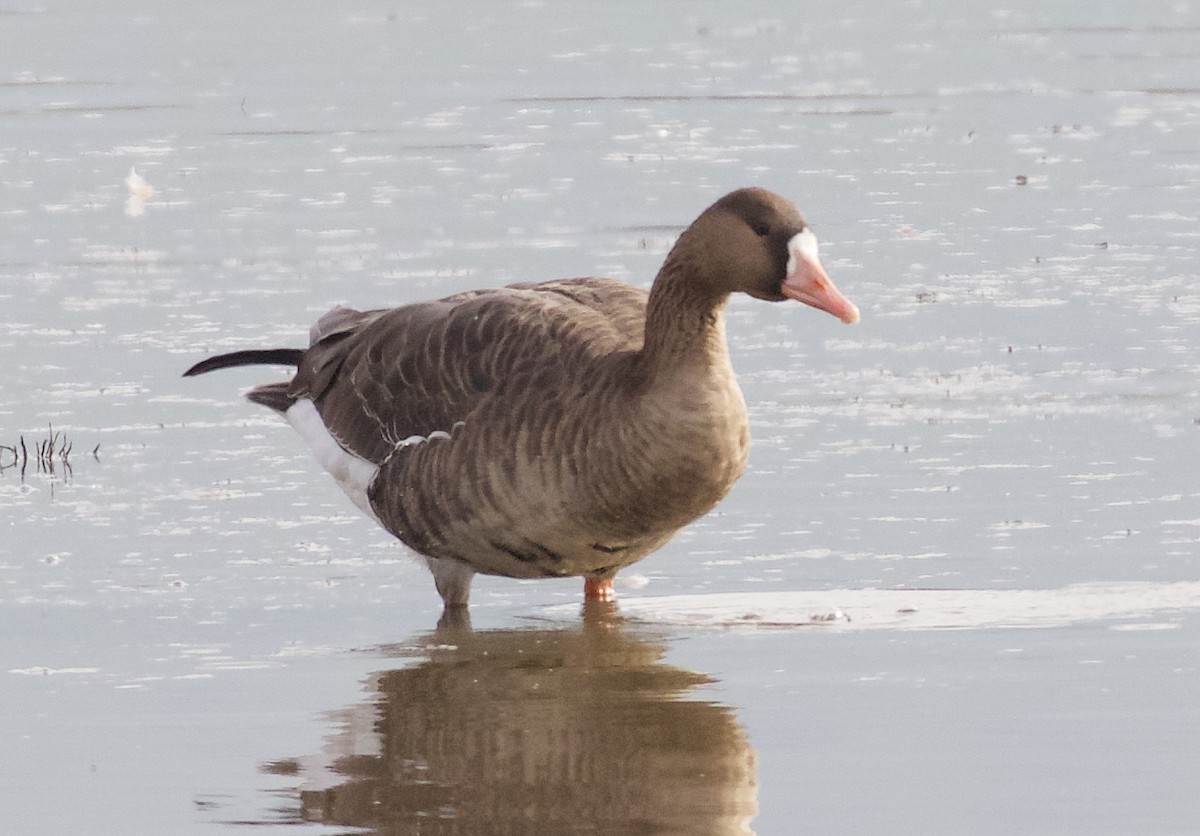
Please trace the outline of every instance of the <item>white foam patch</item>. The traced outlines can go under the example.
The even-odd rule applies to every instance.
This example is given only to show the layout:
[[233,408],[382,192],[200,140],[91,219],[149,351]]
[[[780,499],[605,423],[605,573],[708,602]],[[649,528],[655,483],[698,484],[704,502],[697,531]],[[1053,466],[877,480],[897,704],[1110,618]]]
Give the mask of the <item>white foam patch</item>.
[[379,469],[377,465],[346,450],[328,429],[311,399],[304,398],[299,400],[285,412],[285,418],[307,444],[322,468],[332,475],[342,489],[363,512],[378,522],[368,498],[368,490]]
[[819,241],[811,229],[806,228],[791,238],[788,243],[789,259],[787,266],[787,274],[792,275],[796,269],[798,259],[802,257],[815,264],[819,264]]
[[98,668],[84,667],[77,667],[55,668],[36,666],[34,667],[9,669],[9,673],[17,675],[38,676],[47,676],[69,674],[92,674],[100,672]]
[[[1141,622],[1144,629],[1166,629],[1174,625],[1163,617],[1167,612],[1183,613],[1200,609],[1200,581],[1185,581],[1168,583],[1136,582],[1109,584],[1080,584],[1053,589],[982,590],[978,589],[941,590],[923,589],[849,590],[710,594],[618,599],[621,615],[655,623],[697,627],[771,629],[805,627],[845,630],[878,629],[907,630],[1059,627],[1091,621],[1120,620],[1123,630]],[[564,610],[564,617],[577,616],[578,604]]]

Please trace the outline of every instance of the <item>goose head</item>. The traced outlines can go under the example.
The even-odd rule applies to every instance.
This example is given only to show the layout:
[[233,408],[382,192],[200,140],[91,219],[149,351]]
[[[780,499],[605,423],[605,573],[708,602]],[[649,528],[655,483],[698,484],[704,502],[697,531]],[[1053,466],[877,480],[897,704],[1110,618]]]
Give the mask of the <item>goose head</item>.
[[766,301],[795,300],[826,312],[849,324],[859,322],[859,310],[837,288],[827,275],[819,259],[817,238],[795,205],[779,195],[761,188],[744,188],[730,193],[705,210],[681,236],[672,255],[684,262],[691,281],[708,292],[720,296],[739,291]]

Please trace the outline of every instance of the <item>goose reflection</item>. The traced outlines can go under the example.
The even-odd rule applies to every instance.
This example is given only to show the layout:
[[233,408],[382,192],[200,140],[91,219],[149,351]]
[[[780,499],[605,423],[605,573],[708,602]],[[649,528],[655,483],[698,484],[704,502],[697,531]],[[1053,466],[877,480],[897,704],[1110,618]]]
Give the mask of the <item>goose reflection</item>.
[[305,780],[294,815],[298,820],[367,828],[378,834],[438,834],[446,836],[585,832],[591,834],[752,834],[748,824],[757,810],[755,754],[730,708],[688,697],[707,677],[660,661],[666,648],[651,638],[628,631],[611,618],[588,617],[583,624],[566,628],[475,632],[446,626],[403,648],[388,648],[389,655],[416,656],[415,664],[375,675],[368,685],[372,700],[334,714],[340,728],[328,739],[323,758],[276,762],[271,771],[298,771]]

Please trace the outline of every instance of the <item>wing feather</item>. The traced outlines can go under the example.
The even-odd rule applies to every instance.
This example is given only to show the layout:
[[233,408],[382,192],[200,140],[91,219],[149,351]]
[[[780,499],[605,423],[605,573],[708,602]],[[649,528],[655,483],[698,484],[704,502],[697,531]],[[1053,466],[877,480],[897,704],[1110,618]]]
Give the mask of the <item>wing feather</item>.
[[449,431],[458,423],[466,421],[490,398],[487,421],[502,421],[496,406],[510,400],[496,395],[531,387],[552,396],[572,368],[586,368],[585,358],[641,348],[646,292],[607,279],[577,279],[472,292],[389,310],[361,312],[339,307],[324,315],[311,330],[312,343],[287,392],[292,397],[312,397],[327,427],[350,452],[380,464],[407,438]]

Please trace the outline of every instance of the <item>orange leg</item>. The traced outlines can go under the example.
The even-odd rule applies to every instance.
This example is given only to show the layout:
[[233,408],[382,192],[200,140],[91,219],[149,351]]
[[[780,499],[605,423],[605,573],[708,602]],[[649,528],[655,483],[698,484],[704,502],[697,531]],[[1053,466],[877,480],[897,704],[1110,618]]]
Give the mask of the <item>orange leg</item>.
[[585,601],[601,601],[610,602],[615,599],[615,595],[612,577],[600,579],[589,576],[585,577],[584,596]]

